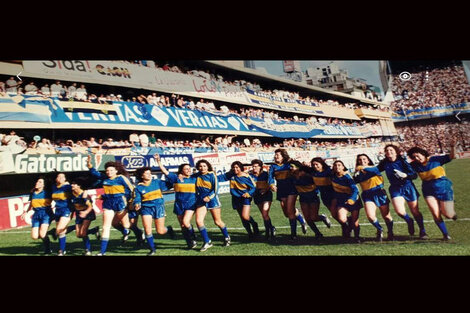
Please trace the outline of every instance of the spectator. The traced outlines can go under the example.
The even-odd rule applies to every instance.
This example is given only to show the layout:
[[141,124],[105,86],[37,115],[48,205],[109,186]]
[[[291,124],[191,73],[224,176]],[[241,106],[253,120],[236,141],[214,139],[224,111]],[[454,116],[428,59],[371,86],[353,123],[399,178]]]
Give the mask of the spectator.
[[24,91],[25,89],[25,94],[30,95],[36,95],[38,91],[38,89],[35,85],[34,82],[31,82],[25,86]]
[[67,90],[68,96],[70,99],[74,99],[76,98],[77,84],[78,83],[73,83],[73,84],[69,86]]
[[49,97],[51,96],[51,92],[48,84],[46,83],[47,84],[43,84],[45,85],[41,87],[41,92],[45,97]]
[[15,77],[10,77],[6,82],[6,91],[8,92],[15,93],[19,90],[17,88],[20,86],[21,82],[17,82],[14,78]]
[[76,93],[76,99],[79,101],[87,101],[87,91],[84,84],[81,84],[79,88],[77,88]]
[[49,139],[45,138],[42,138],[40,142],[37,144],[37,148],[44,149],[52,149],[53,147]]
[[60,81],[57,81],[53,84],[52,84],[50,88],[51,92],[51,96],[54,97],[59,97],[61,89],[62,89],[62,85],[61,85]]

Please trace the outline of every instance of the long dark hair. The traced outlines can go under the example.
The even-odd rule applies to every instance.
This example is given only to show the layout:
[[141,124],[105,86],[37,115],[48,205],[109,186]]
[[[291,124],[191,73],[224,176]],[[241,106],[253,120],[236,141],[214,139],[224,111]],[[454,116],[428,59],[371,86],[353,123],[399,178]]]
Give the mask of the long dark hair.
[[234,166],[237,165],[243,173],[244,169],[244,164],[243,166],[242,162],[238,161],[234,161],[231,165],[231,170],[233,170]]
[[323,158],[319,157],[316,157],[312,158],[312,159],[310,163],[313,170],[313,171],[317,172],[316,171],[314,168],[313,163],[316,162],[320,163],[322,165],[323,169],[323,170],[330,169],[330,168]]
[[283,164],[287,163],[290,159],[290,157],[286,149],[279,148],[275,150],[274,153],[280,153],[283,159]]
[[152,171],[150,167],[143,167],[136,170],[136,178],[140,181],[142,181],[142,175],[148,170]]
[[206,160],[204,159],[199,160],[196,164],[196,166],[195,166],[197,170],[199,170],[199,166],[201,163],[205,163],[207,165],[209,173],[210,172],[214,171],[213,170],[213,168],[211,164]]
[[407,152],[408,157],[412,158],[411,157],[413,153],[419,153],[423,155],[424,157],[428,158],[430,155],[428,151],[419,147],[415,146],[415,147],[410,148]]

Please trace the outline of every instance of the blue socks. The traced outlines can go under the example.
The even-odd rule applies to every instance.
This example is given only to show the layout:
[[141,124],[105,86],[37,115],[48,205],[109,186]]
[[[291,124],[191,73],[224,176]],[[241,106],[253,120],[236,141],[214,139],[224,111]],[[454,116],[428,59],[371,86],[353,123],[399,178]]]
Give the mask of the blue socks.
[[91,251],[91,245],[90,240],[88,236],[84,236],[86,237],[82,238],[83,242],[85,246],[85,249]]
[[419,216],[415,216],[416,223],[417,223],[420,230],[420,233],[425,233],[425,230],[423,218],[422,214],[419,214]]
[[66,236],[64,233],[63,235],[61,234],[58,239],[59,241],[59,249],[63,251],[65,251],[66,243]]
[[444,236],[448,235],[448,233],[444,220],[440,220],[442,221],[435,221],[436,224]]
[[301,224],[305,224],[305,221],[302,215],[299,213],[300,214],[296,216],[296,218]]
[[70,225],[72,226],[68,226],[66,230],[66,234],[70,233],[71,232],[76,230],[76,229],[75,225]]
[[141,229],[137,227],[137,225],[135,224],[133,225],[131,225],[130,229],[133,231],[137,239],[140,240],[142,237],[142,233],[143,233]]
[[266,232],[270,231],[272,228],[272,224],[270,219],[266,220],[264,220],[264,224]]
[[46,236],[43,238],[40,239],[43,241],[44,246],[44,250],[45,252],[49,252],[50,248],[50,240],[48,236]]
[[101,254],[105,254],[106,252],[109,240],[109,238],[102,238],[101,243],[101,251],[100,249]]
[[410,223],[411,219],[412,220],[408,214],[406,212],[403,216],[399,216],[402,218],[408,223]]
[[199,231],[200,231],[201,235],[203,238],[204,243],[208,243],[210,240],[209,235],[208,237],[207,228],[206,230],[205,226],[200,226],[202,227],[198,227]]
[[242,224],[243,226],[246,230],[248,234],[248,235],[252,235],[251,226],[250,228],[251,224],[250,221],[245,220],[242,218],[241,217]]
[[359,237],[360,231],[360,226],[358,225],[357,227],[353,225],[350,226],[352,227],[354,232],[354,236],[355,238],[359,238],[360,236]]
[[220,228],[224,237],[227,238],[229,237],[228,231],[225,225],[223,228]]
[[[292,236],[296,236],[297,234],[297,221],[298,217],[297,217],[293,219],[289,219],[289,222],[291,230],[291,234]],[[303,221],[303,218],[302,219]]]
[[99,226],[97,226],[91,229],[88,229],[87,231],[87,235],[90,234],[96,234],[99,230]]
[[322,235],[321,233],[314,222],[313,221],[309,221],[307,222],[311,229],[314,231],[315,235]]
[[149,247],[151,250],[155,250],[155,247],[153,234],[149,234],[151,235],[146,235],[146,237]]
[[387,228],[388,233],[393,233],[393,220],[389,221],[385,221]]
[[371,222],[371,223],[377,230],[382,231],[383,231],[383,227],[380,224],[377,218],[374,222]]

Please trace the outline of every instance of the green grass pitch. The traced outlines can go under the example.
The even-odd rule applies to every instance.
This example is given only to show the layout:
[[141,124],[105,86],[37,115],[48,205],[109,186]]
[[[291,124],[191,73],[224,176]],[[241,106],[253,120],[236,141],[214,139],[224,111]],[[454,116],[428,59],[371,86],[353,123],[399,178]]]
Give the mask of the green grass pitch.
[[[412,238],[408,234],[406,224],[390,207],[395,222],[394,229],[396,240],[392,242],[375,242],[375,229],[367,220],[363,208],[360,213],[361,235],[366,241],[359,244],[341,237],[341,229],[336,221],[332,220],[332,226],[329,230],[322,222],[317,222],[317,226],[324,235],[324,239],[316,240],[311,229],[305,235],[298,229],[298,241],[290,242],[290,232],[288,220],[283,215],[278,201],[274,201],[270,213],[273,223],[277,229],[277,241],[267,242],[264,238],[264,228],[260,212],[254,203],[251,210],[253,218],[258,222],[262,235],[250,242],[236,212],[231,208],[230,195],[226,194],[219,197],[222,203],[222,217],[228,228],[233,244],[229,247],[222,247],[222,234],[213,222],[209,213],[206,217],[206,227],[215,246],[204,252],[197,250],[187,250],[176,217],[172,211],[173,202],[166,203],[167,214],[166,225],[172,225],[177,234],[176,239],[170,239],[167,235],[161,236],[154,233],[157,250],[156,256],[423,256],[465,256],[470,255],[470,196],[468,192],[470,184],[469,171],[470,159],[454,160],[445,166],[447,174],[454,184],[455,206],[458,217],[457,221],[445,220],[452,240],[443,242],[441,233],[433,221],[430,212],[421,196],[418,204],[424,217],[426,230],[430,238],[426,240],[419,240],[416,235]],[[42,242],[30,239],[30,227],[0,232],[0,256],[33,256],[42,255]],[[139,248],[135,246],[135,238],[132,232],[128,243],[120,245],[121,234],[112,229],[107,256],[145,256],[148,251],[147,245]],[[83,243],[74,233],[67,234],[67,256],[80,256],[83,251]],[[99,243],[92,234],[91,238],[94,255],[99,249]],[[53,257],[58,249],[58,241],[52,241]],[[90,226],[102,225],[100,215]],[[382,226],[386,229],[385,224],[378,210],[377,215]],[[320,212],[330,215],[327,209],[321,204]],[[419,178],[414,181],[419,190],[421,190],[421,182]],[[198,232],[196,231],[199,247],[202,241]],[[386,189],[388,190],[389,183],[386,178]]]

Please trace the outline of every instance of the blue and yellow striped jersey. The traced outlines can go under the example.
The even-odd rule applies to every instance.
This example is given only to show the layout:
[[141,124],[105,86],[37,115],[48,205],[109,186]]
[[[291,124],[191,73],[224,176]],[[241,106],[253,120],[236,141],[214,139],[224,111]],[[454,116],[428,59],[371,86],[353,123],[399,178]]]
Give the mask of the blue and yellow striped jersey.
[[92,201],[85,191],[81,191],[83,192],[78,195],[74,195],[72,192],[71,201],[71,202],[75,210],[79,211],[86,210],[91,204],[92,206]]
[[293,182],[296,189],[299,194],[313,193],[317,193],[318,191],[317,187],[314,182],[314,178],[312,176],[308,175],[303,175],[298,178],[300,179],[293,178]]
[[[401,186],[403,185],[412,183],[412,180],[417,178],[417,174],[406,160],[398,158],[393,162],[389,161],[386,159],[380,162],[377,167],[380,172],[385,171],[388,179],[391,185],[397,186]],[[395,175],[394,168],[408,175],[405,179],[397,178]]]
[[52,200],[54,200],[56,209],[57,208],[66,208],[70,206],[70,201],[72,193],[71,189],[71,185],[67,182],[62,185],[58,186],[55,184],[53,184],[52,189]]
[[275,163],[271,165],[270,166],[268,174],[268,180],[269,186],[275,185],[274,184],[274,180],[276,181],[278,190],[279,189],[283,189],[288,186],[293,184],[292,183],[292,177],[290,169],[290,163],[279,164]]
[[218,175],[217,178],[221,181],[230,181],[230,192],[232,196],[240,198],[246,193],[247,193],[252,197],[256,189],[256,184],[252,177],[248,173],[242,172],[239,176],[227,173],[226,174]]
[[187,177],[183,177],[183,183],[178,179],[178,175],[174,173],[169,173],[166,177],[166,181],[172,185],[174,189],[175,193],[175,202],[188,203],[194,203],[196,199],[196,176],[194,175]]
[[320,191],[323,187],[330,187],[332,184],[331,178],[332,176],[332,172],[331,168],[328,167],[321,172],[313,171],[313,177],[315,185],[319,187]]
[[125,196],[129,200],[132,196],[135,187],[129,180],[128,178],[122,175],[118,175],[112,179],[108,178],[106,174],[101,173],[94,168],[90,168],[90,172],[93,177],[102,181],[101,184],[104,190],[106,197],[120,197]]
[[268,172],[263,170],[264,171],[260,172],[258,176],[257,176],[251,172],[249,173],[252,178],[256,184],[256,188],[257,192],[262,193],[264,193],[268,191],[270,187],[269,181]]
[[212,199],[217,196],[218,186],[218,180],[216,174],[213,172],[209,172],[205,174],[199,173],[194,174],[196,178],[196,195],[197,199],[202,199],[208,197]]
[[158,179],[152,179],[149,183],[145,184],[144,182],[139,182],[135,189],[135,195],[134,204],[141,204],[142,206],[146,206],[163,205],[164,201],[162,191],[167,190],[167,186],[165,182]]
[[332,175],[332,185],[335,192],[335,196],[339,198],[343,198],[346,196],[350,199],[357,201],[359,197],[359,190],[356,185],[356,184],[352,178],[348,173],[347,173],[341,176]]
[[29,199],[31,207],[34,211],[40,210],[51,209],[51,205],[52,199],[51,192],[44,190],[42,190],[42,191],[38,193],[34,190],[30,195]]
[[420,178],[425,182],[435,180],[446,176],[446,172],[442,166],[443,165],[451,161],[450,155],[445,155],[443,156],[432,156],[428,158],[427,163],[426,161],[424,165],[414,160],[411,164],[412,168],[416,171]]
[[367,167],[362,170],[357,172],[354,176],[354,181],[360,184],[362,191],[367,191],[369,192],[382,189],[384,186],[384,179],[377,167]]

